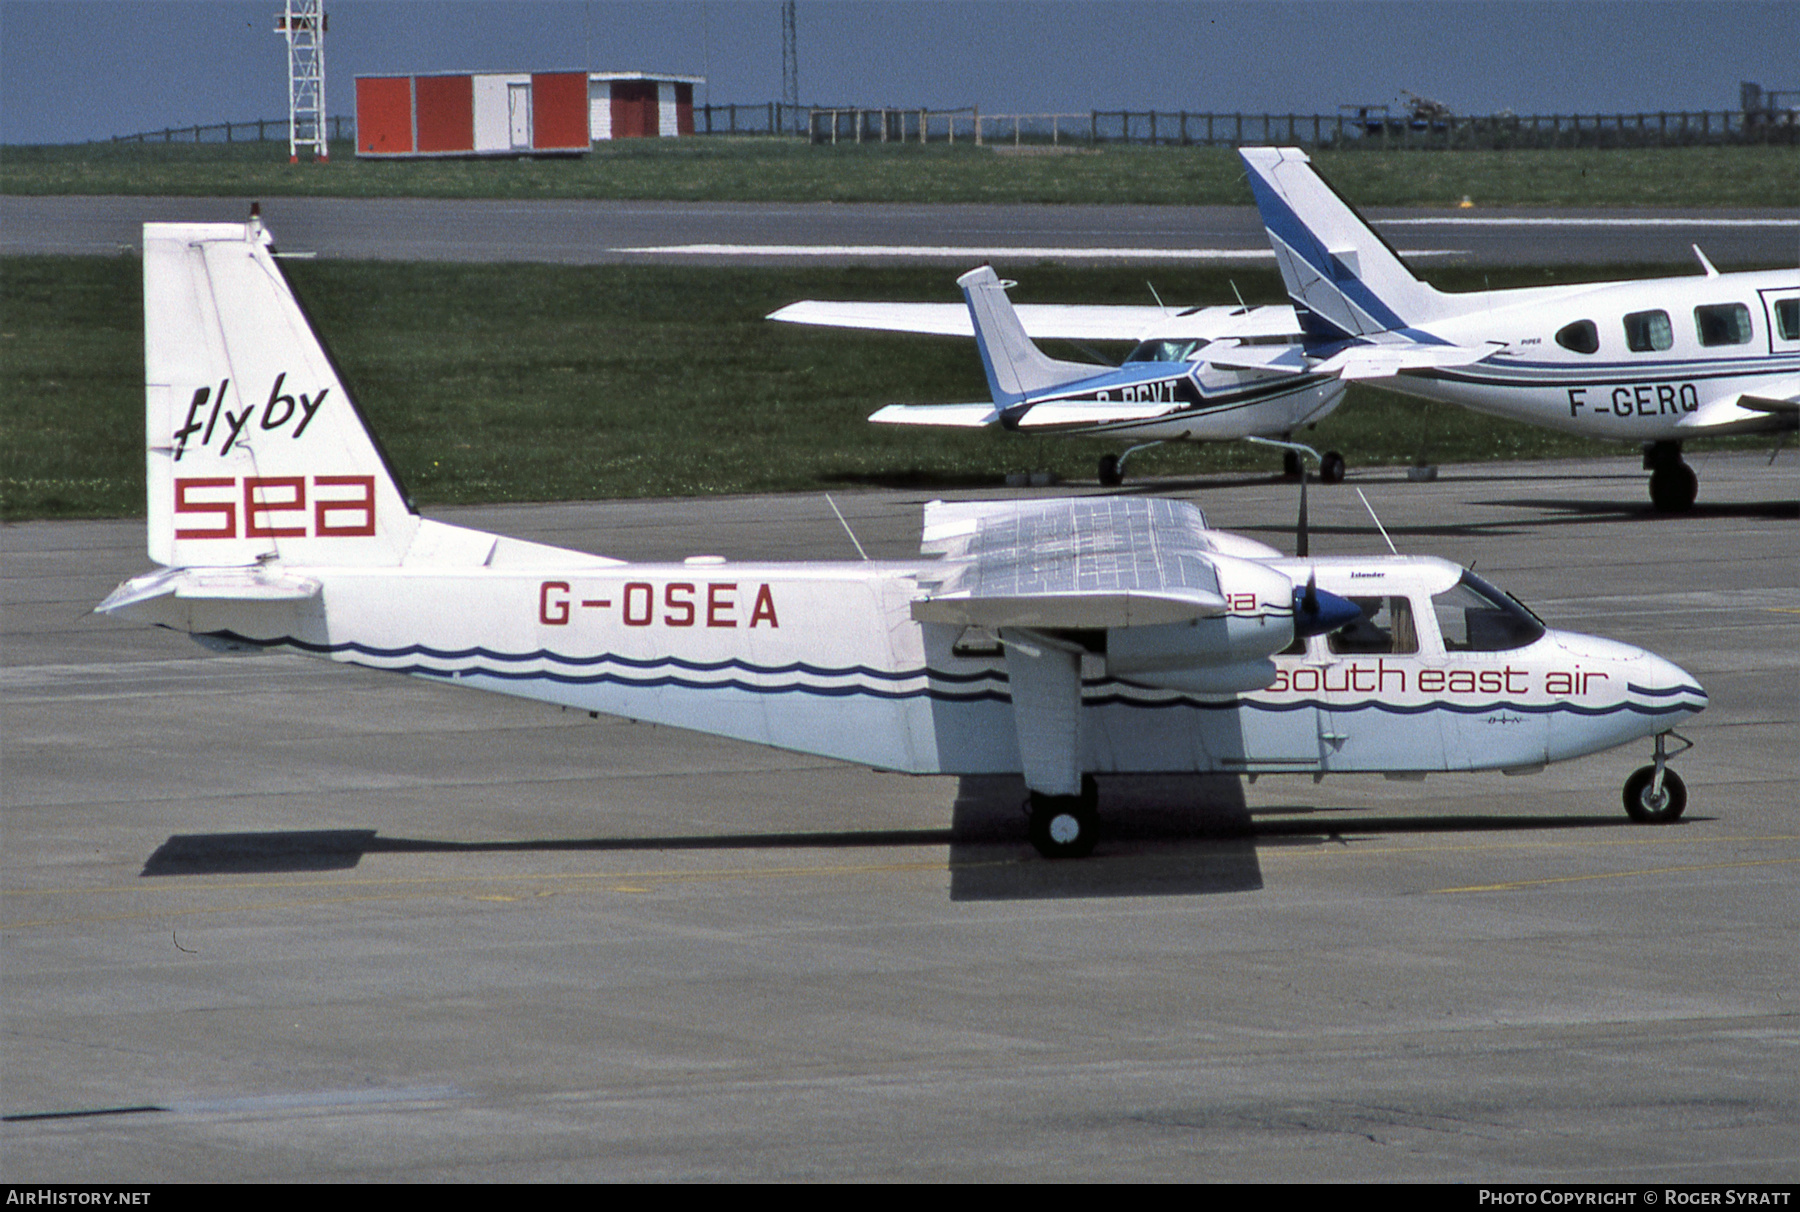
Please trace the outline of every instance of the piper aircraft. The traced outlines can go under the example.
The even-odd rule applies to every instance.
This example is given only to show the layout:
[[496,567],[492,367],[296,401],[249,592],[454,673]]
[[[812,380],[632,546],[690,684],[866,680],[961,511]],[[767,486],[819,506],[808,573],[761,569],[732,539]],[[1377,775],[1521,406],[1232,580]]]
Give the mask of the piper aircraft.
[[1696,276],[1458,293],[1440,292],[1415,276],[1391,247],[1313,169],[1305,153],[1295,148],[1244,148],[1253,192],[1306,341],[1307,368],[1546,427],[1643,445],[1652,502],[1659,511],[1684,512],[1696,499],[1699,479],[1681,457],[1682,441],[1706,435],[1792,432],[1800,421],[1800,269],[1720,274],[1696,248],[1702,272]]
[[123,583],[96,608],[107,614],[184,631],[212,649],[292,652],[911,773],[1022,774],[1028,791],[1029,837],[1046,857],[1082,856],[1096,844],[1099,775],[1128,772],[1340,773],[1503,769],[1515,773],[1654,736],[1655,758],[1625,785],[1627,813],[1650,822],[1678,818],[1687,798],[1664,741],[1708,702],[1696,679],[1664,658],[1621,643],[1552,630],[1508,596],[1459,566],[1424,557],[1302,559],[1209,527],[1191,502],[1111,497],[928,504],[920,558],[885,562],[627,562],[440,523],[413,509],[273,256],[271,238],[254,217],[246,224],[146,224],[144,236],[149,559],[161,567]]
[[[1021,432],[1124,438],[1134,443],[1121,454],[1101,457],[1097,477],[1107,487],[1122,484],[1130,456],[1168,441],[1230,441],[1252,436],[1284,438],[1331,413],[1341,401],[1346,386],[1333,375],[1312,373],[1303,361],[1294,310],[1285,306],[1191,308],[1177,313],[1150,307],[1107,305],[1013,305],[1004,291],[1011,286],[985,265],[957,279],[967,304],[800,301],[767,317],[787,323],[976,337],[993,398],[993,404],[899,404],[881,408],[868,419],[883,424],[981,428],[995,425]],[[1034,346],[1033,339],[1133,342],[1132,351],[1117,368],[1050,359]],[[1338,452],[1327,452],[1319,468],[1322,481],[1341,482],[1346,462]],[[1263,356],[1253,364],[1223,366],[1212,355],[1242,349]],[[1286,471],[1297,476],[1301,466],[1290,453]]]

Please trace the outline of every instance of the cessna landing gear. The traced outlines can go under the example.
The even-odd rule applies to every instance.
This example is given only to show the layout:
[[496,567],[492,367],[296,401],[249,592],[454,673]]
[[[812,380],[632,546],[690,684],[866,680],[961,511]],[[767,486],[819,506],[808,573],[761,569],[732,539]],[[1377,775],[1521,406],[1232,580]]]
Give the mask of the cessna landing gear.
[[1625,810],[1633,821],[1649,824],[1672,823],[1682,815],[1687,801],[1685,786],[1677,774],[1666,766],[1667,757],[1673,756],[1665,752],[1665,739],[1671,735],[1684,742],[1684,748],[1675,753],[1685,752],[1693,744],[1675,734],[1665,733],[1655,737],[1655,763],[1637,770],[1625,783],[1623,797]]
[[1346,461],[1340,452],[1326,451],[1321,461],[1319,477],[1322,483],[1335,484],[1343,482],[1346,471]]
[[1097,785],[1092,775],[1083,775],[1080,794],[1075,796],[1052,796],[1032,791],[1029,802],[1029,837],[1034,847],[1047,859],[1079,858],[1092,854],[1098,836]]
[[1161,445],[1161,440],[1133,446],[1118,456],[1106,455],[1099,460],[1097,476],[1100,484],[1109,487],[1116,487],[1123,483],[1125,476],[1125,466],[1127,461],[1133,454]]
[[1644,466],[1651,471],[1649,491],[1654,508],[1660,512],[1670,513],[1685,512],[1692,507],[1697,497],[1697,474],[1682,460],[1680,443],[1675,441],[1658,441],[1644,446]]

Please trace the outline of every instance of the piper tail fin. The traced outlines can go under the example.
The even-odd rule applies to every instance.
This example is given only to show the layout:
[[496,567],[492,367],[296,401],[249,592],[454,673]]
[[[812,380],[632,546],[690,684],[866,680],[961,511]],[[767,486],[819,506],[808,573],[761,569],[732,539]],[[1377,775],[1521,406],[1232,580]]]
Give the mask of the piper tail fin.
[[1065,384],[1092,377],[1100,369],[1092,365],[1055,360],[1043,354],[1026,333],[1001,282],[991,267],[983,266],[961,276],[957,281],[968,305],[980,353],[995,405],[1002,411],[1024,402],[1033,396]]
[[184,567],[235,566],[270,562],[371,566],[399,564],[420,522],[277,263],[259,219],[242,224],[145,224],[144,237],[147,480],[150,558],[161,564]]
[[1254,196],[1289,294],[1305,332],[1317,339],[1340,340],[1407,328],[1459,313],[1456,302],[1416,277],[1387,242],[1315,172],[1305,152],[1294,148],[1241,148]]

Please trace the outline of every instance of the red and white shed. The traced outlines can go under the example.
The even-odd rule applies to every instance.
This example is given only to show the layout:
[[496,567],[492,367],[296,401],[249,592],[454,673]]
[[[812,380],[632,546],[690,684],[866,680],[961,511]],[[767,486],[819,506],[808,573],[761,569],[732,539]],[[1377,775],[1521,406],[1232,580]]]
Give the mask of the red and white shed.
[[594,72],[589,75],[589,125],[592,141],[631,137],[684,136],[694,134],[693,86],[705,83],[705,77],[637,72]]
[[446,73],[356,77],[357,156],[391,158],[486,155],[583,154],[590,148],[588,72],[535,73]]

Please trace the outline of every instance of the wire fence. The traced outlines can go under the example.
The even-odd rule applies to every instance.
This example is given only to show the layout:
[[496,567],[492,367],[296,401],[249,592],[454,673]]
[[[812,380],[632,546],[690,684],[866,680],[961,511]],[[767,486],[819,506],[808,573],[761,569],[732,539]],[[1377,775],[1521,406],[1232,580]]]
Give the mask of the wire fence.
[[[1274,144],[1337,149],[1500,150],[1519,148],[1608,148],[1800,143],[1800,111],[1786,109],[1420,118],[1388,115],[1376,107],[1349,107],[1333,115],[1168,111],[983,114],[977,106],[950,109],[797,106],[767,102],[694,106],[694,134],[784,136],[822,145],[877,143],[925,143],[1058,148],[1126,144],[1231,148]],[[114,137],[113,142],[218,143],[289,141],[289,121],[284,118],[177,127]],[[329,140],[354,140],[355,118],[344,115],[326,119]]]

